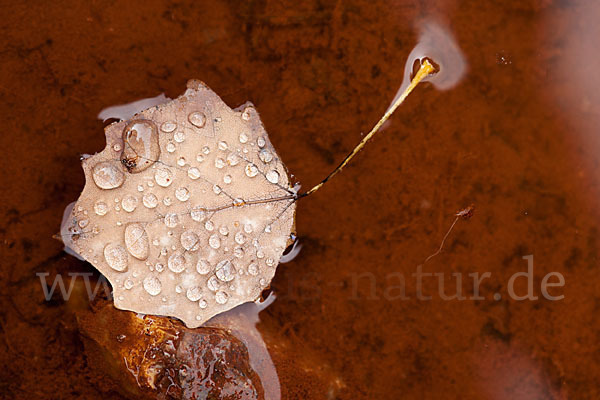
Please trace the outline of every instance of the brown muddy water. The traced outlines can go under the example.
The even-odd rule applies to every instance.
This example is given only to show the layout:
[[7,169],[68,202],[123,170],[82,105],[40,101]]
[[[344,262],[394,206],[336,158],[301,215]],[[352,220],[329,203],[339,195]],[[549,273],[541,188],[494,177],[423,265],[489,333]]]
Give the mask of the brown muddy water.
[[[0,26],[1,183],[0,394],[8,399],[134,398],[108,384],[111,378],[91,360],[72,306],[57,296],[46,302],[38,276],[95,271],[91,265],[65,254],[53,235],[58,232],[64,207],[77,198],[85,182],[78,157],[104,148],[103,124],[95,116],[105,107],[165,93],[172,98],[182,93],[189,78],[201,79],[233,107],[252,100],[285,164],[306,190],[323,178],[355,145],[385,111],[402,83],[405,63],[425,25],[434,22],[450,33],[465,58],[466,72],[455,86],[443,91],[430,83],[421,85],[349,167],[316,194],[298,203],[297,232],[303,246],[298,258],[279,267],[271,288],[278,298],[260,314],[259,328],[273,357],[283,399],[600,399],[600,298],[598,291],[600,109],[598,47],[600,6],[587,1],[325,1],[169,2],[150,0],[142,3],[106,1],[3,2]],[[473,218],[458,221],[439,254],[419,267],[438,248],[457,211],[475,203]],[[328,371],[315,380],[311,371]],[[439,51],[434,42],[426,50]]]

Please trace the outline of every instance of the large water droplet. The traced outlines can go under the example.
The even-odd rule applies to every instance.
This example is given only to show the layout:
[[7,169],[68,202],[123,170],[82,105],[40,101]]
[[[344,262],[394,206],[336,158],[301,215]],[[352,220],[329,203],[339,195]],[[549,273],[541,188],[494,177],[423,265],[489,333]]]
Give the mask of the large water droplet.
[[144,228],[141,224],[137,223],[133,223],[126,226],[124,238],[126,247],[130,254],[136,258],[141,260],[145,260],[148,256],[149,246],[149,239],[147,234]]
[[118,244],[112,244],[110,243],[105,246],[104,251],[104,257],[107,263],[110,267],[116,271],[121,272],[125,271],[127,268],[127,258],[128,258],[126,250],[122,246]]
[[110,162],[105,161],[99,163],[94,166],[92,174],[94,182],[99,188],[108,190],[116,188],[122,185],[124,181],[125,177],[123,172]]
[[124,146],[120,159],[122,163],[130,173],[137,173],[146,169],[159,159],[160,154],[160,150],[156,125],[151,120],[132,120],[124,129],[122,134]]

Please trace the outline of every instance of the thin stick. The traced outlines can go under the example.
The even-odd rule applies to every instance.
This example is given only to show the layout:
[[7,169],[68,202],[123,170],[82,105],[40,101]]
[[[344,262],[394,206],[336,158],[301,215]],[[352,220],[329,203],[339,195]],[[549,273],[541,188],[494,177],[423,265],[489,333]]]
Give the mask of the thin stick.
[[442,250],[446,240],[451,232],[459,219],[469,220],[473,215],[476,207],[472,204],[467,207],[455,213],[455,219],[443,238],[441,243],[437,251],[426,258],[423,265],[432,258],[439,254]]
[[422,63],[417,73],[412,80],[409,85],[402,94],[392,105],[371,130],[342,162],[339,166],[335,169],[322,181],[306,192],[298,195],[298,198],[305,197],[315,192],[319,189],[330,179],[342,170],[351,160],[364,146],[379,130],[381,127],[404,101],[416,86],[426,77],[436,71],[436,69],[426,58]]

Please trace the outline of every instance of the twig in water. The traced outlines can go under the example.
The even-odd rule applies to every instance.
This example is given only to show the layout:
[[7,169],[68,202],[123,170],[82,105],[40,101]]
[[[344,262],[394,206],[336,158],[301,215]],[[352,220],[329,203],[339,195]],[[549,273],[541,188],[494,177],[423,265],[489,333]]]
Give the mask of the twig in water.
[[437,251],[426,258],[423,264],[424,264],[432,258],[439,254],[442,250],[445,242],[447,238],[458,221],[460,219],[468,220],[473,216],[475,208],[476,207],[472,204],[467,207],[455,213],[455,219],[451,225],[447,232],[443,238],[441,243]]

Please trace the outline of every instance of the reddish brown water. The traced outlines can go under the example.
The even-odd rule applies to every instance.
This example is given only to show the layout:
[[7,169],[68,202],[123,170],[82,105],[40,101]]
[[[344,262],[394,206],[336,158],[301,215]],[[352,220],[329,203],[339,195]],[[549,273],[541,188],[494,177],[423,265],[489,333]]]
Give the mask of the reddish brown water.
[[[416,44],[419,22],[428,17],[447,25],[465,56],[469,71],[455,88],[439,92],[430,83],[419,87],[379,134],[343,173],[298,206],[297,229],[304,246],[299,258],[280,267],[272,286],[279,299],[261,315],[263,330],[282,335],[321,359],[339,378],[339,389],[331,396],[343,399],[600,399],[600,335],[598,283],[599,205],[600,106],[597,47],[599,8],[586,1],[410,2],[405,1],[297,2],[259,1],[194,4],[148,0],[139,8],[128,3],[67,1],[2,4],[0,83],[2,170],[1,217],[0,393],[6,398],[38,399],[107,398],[100,390],[104,378],[88,366],[72,315],[61,300],[45,302],[36,272],[92,271],[90,266],[62,253],[60,243],[50,237],[58,231],[64,206],[78,197],[84,183],[78,155],[104,148],[103,124],[94,118],[102,108],[165,92],[173,98],[183,91],[187,78],[201,78],[231,106],[254,101],[276,148],[297,180],[307,189],[330,171],[384,112],[401,84],[405,59]],[[437,277],[423,277],[422,293],[432,299],[418,299],[417,266],[437,249],[457,210],[474,202],[477,212],[469,221],[458,221],[442,252],[424,265],[424,273],[443,273],[445,293],[456,293],[455,273],[462,273],[462,300],[442,298]],[[518,300],[508,292],[511,275],[528,269],[526,256],[533,255],[533,300]],[[551,302],[540,291],[545,276],[554,271],[564,276],[564,286],[548,288],[549,295],[565,297]],[[281,372],[282,398],[304,398],[299,392]],[[475,300],[471,273],[491,273],[480,285],[481,300]],[[527,292],[526,278],[516,279],[516,295]],[[406,299],[400,291],[403,276]]]

